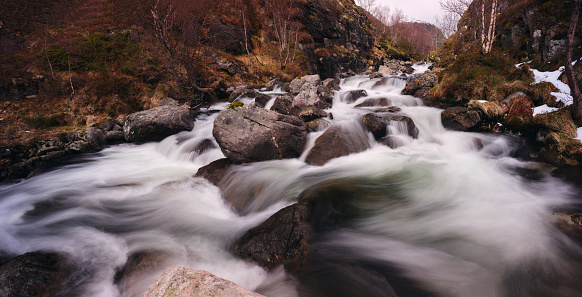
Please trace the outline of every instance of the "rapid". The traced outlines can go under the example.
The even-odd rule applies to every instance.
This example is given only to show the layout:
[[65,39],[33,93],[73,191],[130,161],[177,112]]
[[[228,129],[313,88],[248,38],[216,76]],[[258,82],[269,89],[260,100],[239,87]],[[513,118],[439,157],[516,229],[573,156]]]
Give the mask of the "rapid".
[[[411,118],[420,132],[414,140],[396,122],[389,126],[389,134],[396,138],[399,146],[394,149],[379,143],[368,133],[371,149],[332,160],[322,166],[309,166],[304,161],[307,153],[321,132],[311,132],[303,156],[296,159],[276,160],[235,166],[227,183],[241,195],[259,189],[244,212],[238,212],[224,200],[220,189],[203,178],[194,177],[199,168],[224,157],[211,134],[216,112],[200,113],[193,130],[173,135],[158,143],[116,145],[82,157],[76,162],[22,181],[0,185],[0,255],[13,257],[31,251],[52,251],[65,254],[77,269],[64,292],[69,296],[142,296],[150,283],[167,268],[181,266],[205,270],[269,297],[316,296],[433,296],[453,297],[482,296],[582,296],[580,245],[556,228],[553,211],[576,206],[579,190],[548,173],[545,166],[519,157],[524,145],[519,138],[505,135],[448,131],[441,124],[440,109],[424,106],[421,99],[399,94],[406,84],[406,77],[393,76],[371,79],[367,76],[354,76],[341,80],[341,90],[336,92],[329,122],[352,129],[362,129],[360,117],[376,108],[355,106],[367,99],[386,98],[401,110],[397,113]],[[238,258],[231,253],[232,244],[248,230],[258,225],[282,208],[295,203],[300,193],[323,184],[350,195],[350,218],[333,230],[317,238],[313,244],[318,258],[309,276],[297,277],[286,273],[283,268],[267,271],[255,264]],[[163,255],[163,265],[141,274],[137,281],[126,287],[115,281],[116,275],[133,253],[152,250]],[[349,90],[366,90],[368,95],[351,103],[346,102],[345,95]],[[194,149],[209,139],[215,146],[199,153]],[[209,108],[215,111],[227,108],[228,103],[220,103]]]

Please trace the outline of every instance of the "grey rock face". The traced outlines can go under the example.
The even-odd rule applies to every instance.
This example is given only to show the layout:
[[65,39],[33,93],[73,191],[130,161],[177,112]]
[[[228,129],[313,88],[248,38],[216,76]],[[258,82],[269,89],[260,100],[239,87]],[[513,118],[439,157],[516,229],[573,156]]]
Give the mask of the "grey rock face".
[[135,113],[128,115],[123,128],[125,139],[130,142],[159,141],[166,137],[182,131],[188,131],[193,129],[195,118],[195,112],[188,109],[175,106],[161,106],[152,109]]
[[234,109],[227,109],[220,112],[214,123],[213,134],[225,156],[235,163],[244,163],[277,159],[294,158],[300,156],[306,141],[306,125],[296,117],[283,115],[276,112],[251,106],[245,106]]

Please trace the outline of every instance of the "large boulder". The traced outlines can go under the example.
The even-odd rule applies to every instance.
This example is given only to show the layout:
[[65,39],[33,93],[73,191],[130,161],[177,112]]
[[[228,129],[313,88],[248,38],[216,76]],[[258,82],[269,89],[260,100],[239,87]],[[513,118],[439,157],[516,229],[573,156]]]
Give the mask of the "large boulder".
[[445,128],[460,131],[465,131],[469,130],[477,125],[481,120],[478,112],[464,107],[457,107],[446,108],[441,115],[441,119],[442,123]]
[[66,150],[76,152],[86,152],[90,150],[95,149],[100,147],[106,143],[106,135],[101,129],[93,128],[88,128],[90,129],[80,130],[67,134],[68,143],[66,145]]
[[321,166],[328,162],[329,160],[354,153],[360,152],[370,148],[370,145],[366,133],[361,125],[357,125],[347,126],[349,125],[336,124],[327,129],[315,142],[314,146],[309,152],[306,159],[307,164]]
[[572,138],[577,137],[577,126],[574,122],[568,109],[562,109],[552,112],[539,114],[533,117],[533,123],[541,129],[548,131],[556,132],[560,132],[564,133]]
[[307,259],[310,241],[313,236],[313,231],[310,224],[311,218],[311,212],[309,208],[306,204],[298,203],[284,208],[280,210],[260,225],[247,231],[236,243],[234,249],[236,255],[246,259],[252,260],[261,266],[270,270],[282,264],[284,264],[288,270],[293,270],[299,268]]
[[72,273],[71,267],[66,264],[66,257],[58,254],[46,252],[30,252],[12,259],[0,267],[0,296],[7,297],[40,296],[66,296],[62,290]]
[[511,97],[508,101],[507,110],[507,114],[503,122],[504,125],[513,130],[527,133],[531,128],[531,124],[533,117],[533,109],[534,105],[532,101],[527,97],[523,95],[517,95]]
[[195,270],[185,267],[176,267],[166,271],[151,284],[143,297],[185,297],[194,296],[217,297],[259,297],[264,296],[248,290],[239,286],[228,280],[216,276],[206,271],[200,270]]
[[160,106],[155,108],[135,113],[128,115],[123,128],[125,139],[130,142],[159,141],[166,137],[182,131],[189,131],[193,129],[196,116],[194,111],[184,108],[176,106]]
[[306,127],[303,121],[293,116],[288,116],[272,111],[250,106],[245,106],[236,108],[231,108],[221,111],[214,122],[213,135],[227,158],[236,163],[244,163],[277,159],[294,158],[300,156],[306,142]]
[[288,92],[293,95],[298,95],[301,90],[301,89],[304,85],[308,88],[316,87],[317,86],[322,85],[322,82],[319,75],[315,74],[316,75],[309,75],[298,78],[296,78],[290,82],[290,84],[286,86]]
[[293,97],[289,95],[279,95],[275,100],[270,110],[272,110],[282,114],[285,115],[295,114],[300,112],[300,108],[294,109],[292,105],[293,103]]
[[437,78],[436,73],[428,72],[423,74],[417,74],[410,78],[406,85],[406,86],[402,92],[403,94],[410,95],[420,98],[429,98],[429,91],[437,85]]

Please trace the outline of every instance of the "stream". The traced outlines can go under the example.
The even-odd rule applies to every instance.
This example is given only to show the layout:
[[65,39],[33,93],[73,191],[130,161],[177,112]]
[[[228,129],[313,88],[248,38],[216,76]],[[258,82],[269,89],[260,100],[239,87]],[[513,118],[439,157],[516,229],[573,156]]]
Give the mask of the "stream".
[[[363,152],[334,159],[322,166],[309,166],[304,161],[311,146],[323,132],[310,132],[305,152],[298,159],[276,160],[235,166],[229,186],[242,193],[259,190],[245,213],[239,213],[224,201],[219,189],[203,178],[193,177],[199,168],[224,157],[212,136],[213,121],[218,113],[200,114],[192,131],[175,134],[158,143],[126,144],[108,147],[97,153],[84,155],[81,162],[64,166],[23,181],[0,185],[0,255],[13,257],[27,252],[43,250],[66,254],[76,269],[70,287],[65,290],[67,296],[142,296],[150,283],[169,267],[184,266],[205,270],[269,297],[318,296],[434,296],[450,297],[582,296],[582,251],[577,243],[555,227],[552,211],[575,207],[580,190],[561,179],[552,176],[544,165],[518,158],[524,144],[519,138],[505,135],[448,131],[441,125],[440,109],[423,106],[421,99],[399,94],[406,84],[406,78],[398,76],[371,79],[366,76],[354,76],[341,80],[341,90],[336,92],[333,107],[325,111],[333,113],[331,123],[361,129],[361,116],[372,111],[374,107],[354,108],[366,99],[385,98],[402,109],[396,114],[410,116],[419,130],[418,139],[413,139],[396,124],[389,126],[389,133],[398,139],[399,147],[394,149],[379,143],[368,132],[371,148]],[[248,230],[258,225],[282,208],[295,203],[302,192],[323,184],[351,195],[350,210],[354,215],[335,229],[319,237],[314,244],[317,256],[310,275],[298,277],[286,273],[283,268],[267,271],[255,264],[238,258],[231,253],[232,244]],[[131,255],[142,251],[154,251],[163,256],[163,264],[141,275],[127,288],[115,282],[116,275]],[[366,90],[368,95],[350,104],[344,100],[349,90]],[[198,154],[194,149],[207,139],[211,139],[215,147]],[[216,110],[226,109],[229,103],[219,103],[209,109]],[[426,69],[416,65],[418,73]]]

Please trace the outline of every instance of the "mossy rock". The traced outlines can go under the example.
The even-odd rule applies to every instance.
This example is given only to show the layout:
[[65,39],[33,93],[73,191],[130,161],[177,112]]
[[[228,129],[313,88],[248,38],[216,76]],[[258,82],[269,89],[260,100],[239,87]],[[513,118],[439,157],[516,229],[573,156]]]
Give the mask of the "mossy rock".
[[559,132],[552,132],[546,137],[544,146],[540,152],[539,156],[542,161],[562,165],[566,165],[577,166],[582,164],[582,142],[576,139],[571,138],[569,135]]
[[489,121],[494,121],[498,120],[502,118],[504,114],[504,110],[498,103],[494,102],[482,102],[471,100],[467,106],[469,109],[474,110],[480,113],[482,119],[491,120]]
[[549,113],[544,113],[536,115],[533,119],[534,124],[541,129],[546,129],[550,131],[556,132],[560,132],[564,133],[570,137],[573,138],[577,136],[577,127],[574,122],[568,109],[562,109],[557,111]]

